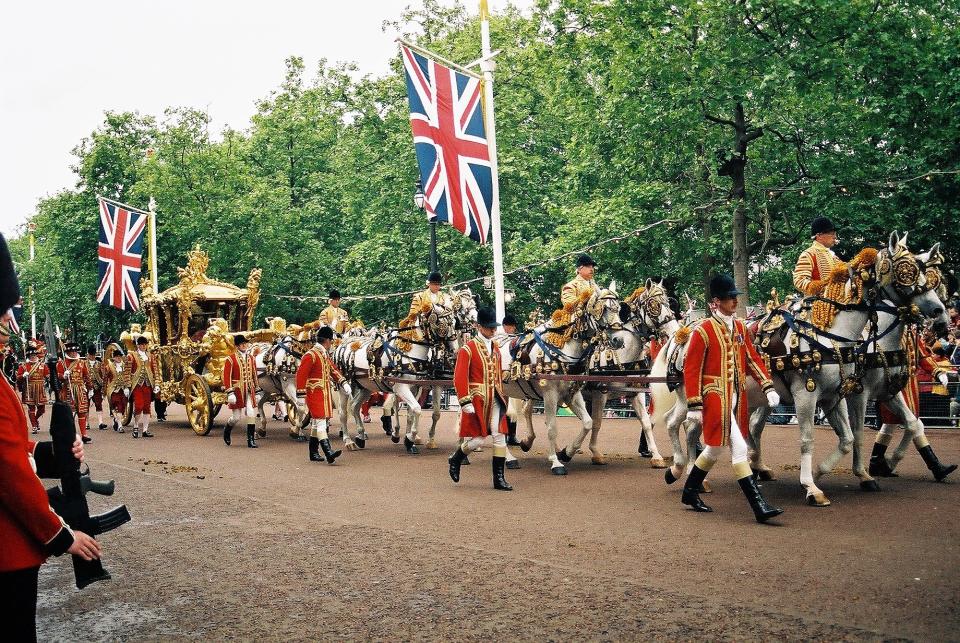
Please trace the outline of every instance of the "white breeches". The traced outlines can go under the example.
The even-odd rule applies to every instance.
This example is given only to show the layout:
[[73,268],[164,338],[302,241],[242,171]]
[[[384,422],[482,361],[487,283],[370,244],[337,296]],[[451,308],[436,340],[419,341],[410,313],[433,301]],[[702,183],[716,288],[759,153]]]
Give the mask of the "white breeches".
[[248,423],[252,423],[256,415],[256,413],[252,404],[248,404],[243,408],[231,409],[232,413],[228,421],[229,425],[233,425],[240,421],[240,419],[244,417],[248,418]]
[[[490,416],[488,431],[493,440],[494,447],[506,447],[506,435],[499,432],[500,417],[506,412],[499,400],[494,400],[494,407]],[[482,445],[486,438],[482,437],[475,437],[467,440],[465,451],[474,449]]]
[[[748,461],[748,447],[735,417],[731,415],[731,423],[729,441],[732,465]],[[718,461],[722,451],[722,447],[706,446],[701,455],[712,462]],[[737,397],[734,393],[732,400],[731,408],[736,408]]]

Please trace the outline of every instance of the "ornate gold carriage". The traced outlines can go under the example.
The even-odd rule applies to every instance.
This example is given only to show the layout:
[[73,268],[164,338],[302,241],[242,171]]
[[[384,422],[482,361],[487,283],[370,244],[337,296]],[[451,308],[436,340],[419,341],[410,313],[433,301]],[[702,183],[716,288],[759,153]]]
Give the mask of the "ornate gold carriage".
[[143,334],[151,340],[151,351],[157,357],[161,373],[159,398],[165,402],[175,402],[184,404],[192,429],[199,435],[206,435],[212,427],[214,419],[227,398],[222,386],[223,367],[226,359],[234,350],[234,335],[243,333],[252,342],[273,340],[276,333],[270,329],[251,330],[252,322],[259,299],[259,285],[262,271],[258,268],[251,270],[245,289],[209,278],[206,273],[209,263],[209,256],[197,245],[187,256],[187,267],[178,269],[180,284],[156,294],[145,281],[141,283],[141,301],[147,320]]

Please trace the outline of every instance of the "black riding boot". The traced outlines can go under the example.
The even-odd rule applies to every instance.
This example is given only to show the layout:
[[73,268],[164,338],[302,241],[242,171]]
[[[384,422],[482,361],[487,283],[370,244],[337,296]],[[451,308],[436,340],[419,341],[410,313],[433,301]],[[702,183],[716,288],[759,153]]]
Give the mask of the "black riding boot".
[[645,432],[641,431],[638,449],[638,453],[645,458],[651,458],[653,453],[649,451],[648,444],[646,437]]
[[223,438],[224,442],[227,446],[231,446],[231,434],[233,425],[228,422],[225,427],[223,433]]
[[494,489],[504,491],[512,491],[513,487],[505,480],[504,475],[505,457],[494,456],[492,459],[493,483]]
[[945,466],[941,464],[937,456],[933,451],[932,446],[929,444],[919,450],[920,455],[928,468],[933,474],[935,478],[938,482],[942,482],[948,475],[957,469],[957,464]]
[[783,513],[783,510],[769,505],[762,496],[760,491],[752,475],[737,480],[740,486],[754,512],[757,522],[764,523],[769,519]]
[[319,453],[319,442],[318,438],[314,437],[310,437],[308,442],[309,452],[309,460],[315,462],[320,462],[324,460]]
[[712,508],[703,503],[699,495],[699,490],[708,472],[694,465],[685,483],[683,490],[681,499],[682,503],[691,507],[698,512],[712,512]]
[[466,458],[466,456],[461,447],[457,447],[454,453],[448,458],[449,468],[449,475],[454,482],[459,482],[460,476],[460,468]]
[[896,477],[896,475],[890,467],[885,457],[885,453],[887,449],[887,445],[878,443],[874,443],[870,459],[868,472],[871,476],[886,477]]
[[321,439],[319,443],[327,462],[332,465],[336,459],[342,454],[341,450],[332,451],[333,450],[328,439]]
[[255,426],[252,424],[247,424],[247,444],[248,448],[259,448],[256,442],[255,431]]
[[520,446],[520,441],[516,438],[517,422],[513,420],[511,420],[508,416],[507,421],[508,430],[507,441],[507,446]]

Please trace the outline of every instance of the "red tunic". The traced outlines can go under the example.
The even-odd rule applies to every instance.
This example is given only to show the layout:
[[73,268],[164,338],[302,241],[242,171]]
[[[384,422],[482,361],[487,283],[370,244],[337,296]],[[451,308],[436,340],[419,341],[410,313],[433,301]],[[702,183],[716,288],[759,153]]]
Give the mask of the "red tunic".
[[[711,316],[699,324],[690,335],[684,366],[684,382],[689,410],[703,409],[703,435],[705,443],[710,446],[728,445],[731,426],[731,417],[735,415],[737,423],[744,438],[749,434],[749,410],[746,398],[746,378],[748,373],[758,382],[765,392],[773,387],[768,370],[757,352],[742,320],[734,319],[733,334],[729,331],[723,321]],[[736,408],[730,407],[736,394]]]
[[45,387],[45,381],[49,374],[49,368],[41,359],[35,362],[28,362],[20,365],[17,374],[18,380],[25,380],[22,399],[24,404],[31,405],[44,405],[48,402]]
[[35,452],[42,469],[52,467],[52,451],[28,440],[25,415],[15,393],[5,380],[0,383],[0,543],[0,573],[36,567],[42,564],[51,553],[59,554],[72,544],[73,538],[63,522],[50,508],[46,492],[36,472],[32,462]]
[[242,355],[238,352],[231,355],[225,360],[223,372],[223,384],[225,392],[234,392],[237,402],[228,406],[232,409],[242,409],[246,407],[248,398],[255,403],[256,381],[256,364],[252,354]]
[[[61,398],[79,415],[86,415],[89,408],[89,402],[87,391],[90,386],[90,375],[84,360],[80,358],[73,359],[66,358],[57,362],[57,371],[61,384]],[[68,382],[66,375],[67,368],[70,372],[70,377]]]
[[136,350],[128,354],[125,359],[125,370],[124,374],[126,387],[130,388],[134,404],[134,412],[138,414],[150,414],[150,403],[152,399],[152,389],[159,381],[159,376],[156,359],[153,354],[147,353],[147,359],[142,359]]
[[[923,371],[935,379],[943,369],[939,367],[931,351],[915,329],[909,329],[903,334],[901,345],[906,354],[908,374],[908,379],[902,391],[907,406],[916,417],[919,413],[919,396],[920,390],[918,372]],[[901,424],[905,421],[887,407],[886,403],[880,402],[880,408],[881,422],[889,424]]]
[[316,345],[304,355],[297,370],[296,379],[297,391],[302,390],[306,392],[306,403],[312,419],[327,419],[332,417],[333,405],[333,384],[339,385],[344,379],[322,346]]
[[460,348],[457,355],[454,373],[454,385],[461,407],[472,402],[475,413],[460,413],[460,438],[483,437],[489,435],[490,420],[495,407],[494,401],[499,400],[502,410],[497,424],[499,433],[508,434],[506,418],[506,399],[502,389],[502,371],[500,350],[493,350],[492,356],[481,338],[473,338]]

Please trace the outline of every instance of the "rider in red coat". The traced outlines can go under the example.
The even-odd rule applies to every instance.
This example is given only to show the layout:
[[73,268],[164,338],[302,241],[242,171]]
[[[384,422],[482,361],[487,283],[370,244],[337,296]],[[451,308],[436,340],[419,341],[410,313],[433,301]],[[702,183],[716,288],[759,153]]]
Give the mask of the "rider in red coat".
[[314,461],[323,461],[318,451],[322,448],[326,460],[330,465],[341,455],[341,451],[332,449],[328,437],[329,418],[333,415],[333,386],[341,387],[348,396],[352,393],[350,387],[333,363],[328,352],[333,340],[333,330],[328,326],[323,326],[317,332],[316,344],[302,358],[296,374],[296,386],[298,391],[305,391],[307,405],[311,419],[311,428],[309,442],[309,460]]
[[513,487],[505,481],[504,472],[506,457],[506,435],[508,431],[506,419],[506,398],[502,389],[502,374],[500,350],[493,340],[497,325],[495,312],[489,308],[480,308],[477,315],[477,327],[478,335],[466,343],[457,353],[454,375],[454,384],[461,408],[460,423],[460,437],[465,439],[448,460],[450,475],[454,482],[459,482],[461,465],[469,452],[480,445],[487,436],[493,436],[493,487],[498,490],[511,491]]
[[241,416],[246,416],[247,432],[247,448],[257,448],[255,436],[255,426],[256,386],[257,371],[254,357],[249,351],[250,344],[243,335],[236,335],[234,341],[237,351],[225,359],[223,374],[223,389],[228,392],[228,405],[232,412],[231,416],[228,420],[223,435],[224,442],[229,446],[231,442],[231,432],[234,425],[240,420]]
[[754,378],[765,392],[769,406],[779,405],[779,397],[773,388],[769,373],[756,350],[742,320],[736,318],[738,290],[732,278],[721,274],[710,281],[710,291],[715,309],[713,315],[699,324],[690,337],[684,365],[684,381],[688,410],[687,421],[702,425],[704,442],[707,446],[697,459],[684,486],[682,502],[701,512],[713,511],[699,498],[699,491],[707,474],[719,458],[722,446],[730,444],[732,464],[739,484],[754,511],[757,522],[763,522],[782,513],[781,509],[769,506],[760,493],[748,462],[748,448],[745,440],[749,429],[749,414],[746,393],[746,379],[748,375]]

